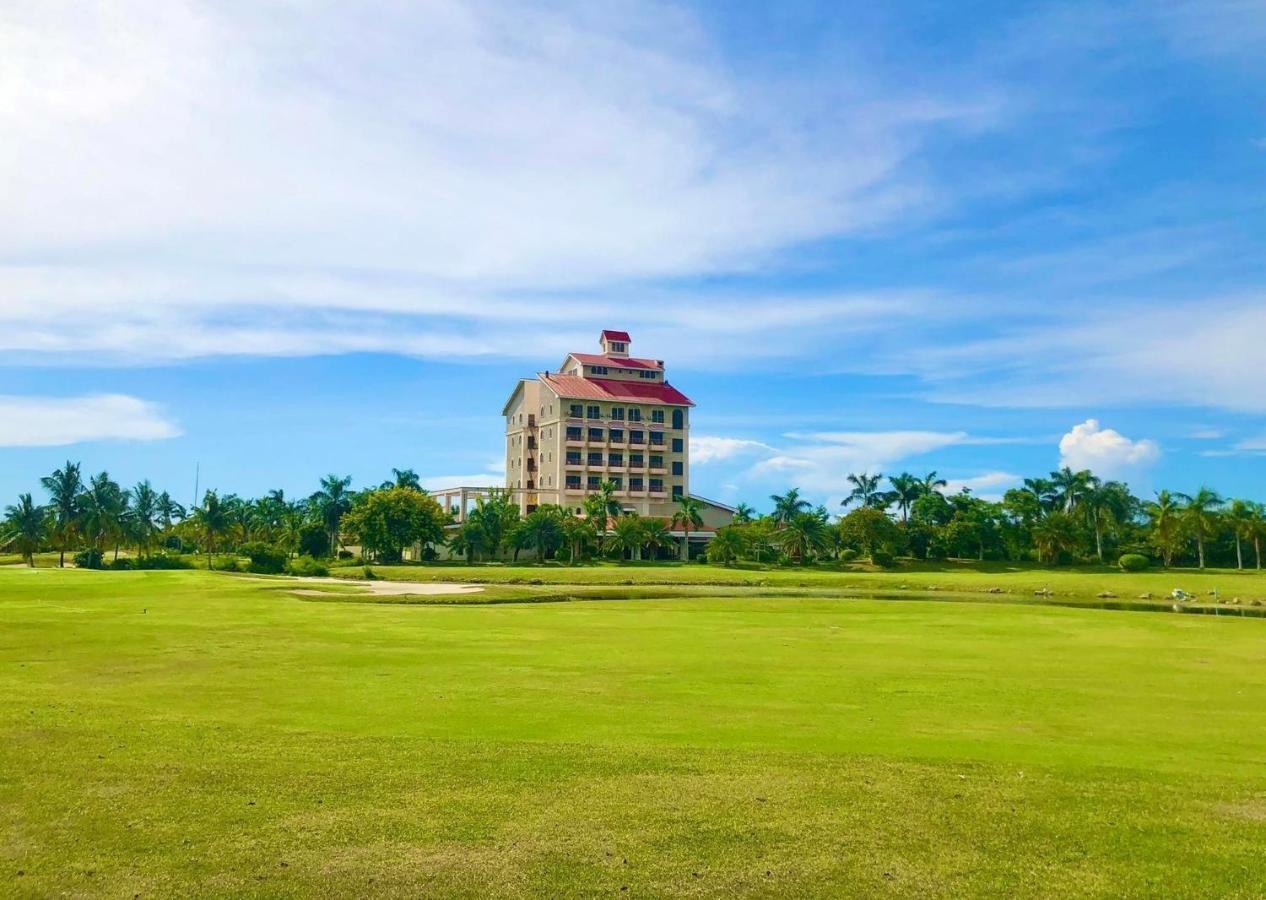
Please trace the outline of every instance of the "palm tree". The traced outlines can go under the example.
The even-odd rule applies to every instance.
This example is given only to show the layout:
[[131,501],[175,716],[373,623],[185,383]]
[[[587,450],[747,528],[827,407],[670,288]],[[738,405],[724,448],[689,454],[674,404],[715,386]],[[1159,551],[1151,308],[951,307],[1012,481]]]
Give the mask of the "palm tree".
[[131,493],[132,499],[132,507],[129,522],[132,533],[137,542],[138,555],[143,556],[147,554],[152,544],[157,529],[158,505],[158,496],[148,480],[143,480],[134,487]]
[[1253,528],[1251,536],[1254,544],[1256,569],[1262,569],[1261,538],[1266,532],[1266,505],[1259,503],[1250,503],[1253,514]]
[[931,493],[939,489],[947,486],[948,482],[939,476],[936,470],[932,470],[922,479],[923,493]]
[[311,497],[312,503],[329,536],[329,544],[332,552],[339,548],[339,528],[342,518],[352,507],[352,499],[348,489],[352,481],[352,476],[341,477],[331,473],[320,481],[321,489]]
[[909,510],[914,501],[931,490],[925,486],[924,481],[909,473],[902,473],[896,476],[889,477],[889,483],[892,489],[890,493],[892,501],[896,503],[901,513],[902,522],[907,524]]
[[583,504],[587,517],[593,522],[596,532],[597,551],[600,557],[604,555],[605,538],[611,518],[619,517],[623,512],[620,502],[614,497],[615,487],[614,482],[608,480],[600,483],[598,490],[588,495]]
[[636,561],[640,560],[641,554],[641,549],[645,542],[644,520],[635,512],[628,512],[614,520],[612,542],[615,549],[624,552],[628,552],[631,560]]
[[156,508],[164,531],[169,531],[175,521],[186,518],[186,511],[184,507],[173,499],[167,491],[163,491],[159,495],[156,502]]
[[1154,543],[1161,552],[1165,568],[1171,567],[1174,551],[1180,544],[1184,527],[1179,495],[1171,494],[1167,489],[1157,493],[1157,499],[1143,504],[1144,513],[1148,518]]
[[1053,563],[1057,562],[1061,553],[1075,549],[1078,543],[1077,526],[1072,517],[1064,512],[1056,511],[1049,514],[1035,525],[1032,532],[1033,540],[1039,554],[1039,561],[1048,560]]
[[1092,476],[1082,497],[1082,507],[1093,530],[1095,539],[1097,556],[1100,562],[1104,561],[1103,537],[1105,529],[1113,531],[1130,516],[1133,510],[1137,508],[1137,501],[1130,494],[1126,485],[1115,481],[1102,482]]
[[1038,501],[1041,508],[1048,511],[1057,507],[1057,490],[1054,484],[1050,479],[1042,478],[1026,478],[1023,482],[1025,491],[1033,495]]
[[91,538],[91,547],[99,553],[103,551],[105,540],[116,536],[121,529],[121,519],[126,506],[125,496],[119,485],[110,478],[106,471],[90,478],[87,488],[80,496],[81,523],[84,533]]
[[569,514],[561,521],[561,527],[570,547],[572,565],[578,564],[587,545],[594,543],[597,539],[597,533],[592,520]]
[[755,516],[755,511],[752,507],[745,503],[740,502],[736,508],[732,521],[736,524],[748,524],[754,520]]
[[812,505],[809,501],[802,499],[798,488],[790,488],[785,495],[771,495],[770,498],[774,504],[772,519],[777,524],[782,524],[788,521],[797,514],[807,511]]
[[29,566],[34,567],[34,556],[49,534],[50,517],[47,508],[35,505],[31,493],[20,494],[18,504],[5,507],[6,518],[0,531],[0,547],[13,546],[17,548],[23,559]]
[[564,533],[562,523],[566,514],[562,507],[543,505],[524,518],[517,529],[528,543],[536,549],[537,563],[544,563],[547,553],[561,546],[564,539]]
[[672,541],[671,533],[663,520],[658,518],[643,519],[643,540],[650,559],[655,559],[660,549],[669,546]]
[[681,551],[681,557],[682,561],[688,561],[688,546],[689,534],[692,529],[702,528],[703,524],[701,513],[703,506],[699,501],[689,496],[683,496],[678,499],[678,506],[671,519],[671,525],[675,530],[679,525],[683,531]]
[[217,540],[228,532],[232,523],[230,511],[214,491],[209,490],[205,493],[202,505],[194,510],[193,519],[195,526],[201,534],[206,547],[208,566],[208,570],[213,570],[213,555]]
[[54,534],[59,552],[59,567],[64,567],[66,551],[73,541],[80,511],[79,504],[79,495],[83,487],[79,464],[67,461],[63,467],[54,471],[51,475],[41,478],[41,484],[49,494],[54,518]]
[[811,553],[825,549],[829,543],[826,523],[821,515],[813,512],[801,512],[785,523],[778,535],[777,540],[782,549],[794,558],[798,558],[802,565],[807,565],[808,558]]
[[709,562],[719,562],[727,567],[731,566],[735,559],[742,555],[746,549],[746,542],[741,528],[732,525],[719,528],[707,548],[707,555]]
[[1060,470],[1051,473],[1051,482],[1056,499],[1065,512],[1071,513],[1078,503],[1090,490],[1095,479],[1090,471],[1086,470],[1075,472],[1068,466],[1063,466]]
[[885,495],[879,491],[879,485],[883,477],[880,473],[872,475],[864,473],[850,474],[845,478],[853,487],[852,491],[841,503],[844,507],[856,501],[860,507],[869,508],[882,508],[887,505]]
[[[1256,541],[1258,537],[1259,524],[1258,511],[1253,503],[1238,499],[1231,501],[1226,512],[1226,518],[1234,535],[1237,561],[1237,569],[1243,569],[1242,542],[1247,541]],[[1260,569],[1260,554],[1258,561]]]
[[1206,487],[1202,486],[1194,496],[1180,495],[1187,503],[1183,512],[1183,519],[1197,543],[1199,568],[1205,569],[1205,542],[1217,534],[1220,518],[1220,510],[1224,501],[1217,493]]
[[392,471],[394,478],[394,486],[398,488],[403,488],[421,491],[420,479],[415,471],[411,469],[397,469],[393,467]]

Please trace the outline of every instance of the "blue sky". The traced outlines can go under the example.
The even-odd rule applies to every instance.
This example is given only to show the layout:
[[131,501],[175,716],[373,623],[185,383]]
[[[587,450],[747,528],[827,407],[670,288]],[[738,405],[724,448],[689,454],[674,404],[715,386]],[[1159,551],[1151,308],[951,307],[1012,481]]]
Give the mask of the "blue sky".
[[567,350],[593,350],[601,327],[631,330],[635,352],[668,360],[670,379],[694,399],[692,489],[704,496],[755,503],[791,485],[835,503],[849,471],[935,470],[987,497],[1064,462],[1128,480],[1139,492],[1211,484],[1230,494],[1266,499],[1266,115],[1266,4],[1259,0],[1129,3],[530,3],[454,0],[413,4],[114,2],[14,4],[0,14],[0,497],[11,498],[67,458],[191,497],[196,465],[204,488],[307,494],[324,472],[351,473],[361,486],[411,466],[433,484],[496,482],[502,450],[500,407],[515,378],[558,365]]

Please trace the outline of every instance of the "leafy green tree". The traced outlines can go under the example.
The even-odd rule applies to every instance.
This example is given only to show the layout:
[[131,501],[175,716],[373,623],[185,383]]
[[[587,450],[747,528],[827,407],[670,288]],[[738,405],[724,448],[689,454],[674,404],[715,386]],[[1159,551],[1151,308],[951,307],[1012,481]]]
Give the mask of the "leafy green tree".
[[567,516],[567,511],[558,506],[546,504],[539,507],[524,518],[520,527],[522,533],[535,551],[538,563],[545,561],[548,556],[562,547],[565,539],[563,523]]
[[72,547],[79,524],[80,508],[79,499],[83,486],[81,475],[80,464],[67,461],[62,468],[55,470],[51,475],[41,478],[41,484],[48,493],[53,514],[53,534],[59,554],[59,566],[64,568],[66,551]]
[[621,504],[614,496],[615,484],[608,480],[600,483],[599,489],[586,497],[583,504],[586,515],[594,525],[597,550],[599,557],[605,556],[605,541],[611,520],[620,516],[623,511]]
[[323,524],[318,522],[311,522],[300,525],[296,533],[295,551],[301,555],[309,556],[315,559],[321,559],[329,556],[331,551],[328,532]]
[[1157,500],[1143,503],[1143,511],[1149,522],[1152,543],[1161,554],[1165,567],[1170,567],[1175,553],[1183,544],[1185,533],[1185,525],[1180,497],[1166,490],[1157,493]]
[[122,520],[127,503],[124,491],[103,471],[90,479],[86,489],[79,497],[80,516],[83,532],[90,539],[92,548],[102,553],[107,540],[119,539],[122,531]]
[[1104,546],[1104,533],[1115,533],[1134,512],[1138,503],[1124,484],[1114,481],[1103,482],[1092,476],[1081,494],[1081,507],[1094,534],[1096,556],[1101,563],[1105,561]]
[[846,506],[855,503],[862,507],[883,509],[888,503],[888,497],[878,489],[884,475],[878,473],[873,475],[866,473],[850,474],[845,478],[854,487],[840,505]]
[[734,524],[744,525],[752,522],[756,516],[755,511],[752,507],[745,503],[739,503],[736,508],[733,518]]
[[1059,507],[1059,496],[1057,487],[1051,479],[1040,478],[1026,478],[1023,482],[1023,489],[1033,495],[1041,508],[1045,511],[1052,511]]
[[442,542],[444,536],[443,527],[446,517],[438,502],[428,494],[408,487],[392,487],[387,490],[369,490],[344,518],[343,527],[358,539],[363,550],[373,554],[375,558],[385,562],[399,562],[403,557],[403,548],[416,544],[430,544]]
[[902,532],[895,522],[882,510],[866,507],[861,507],[850,512],[839,521],[837,527],[841,540],[845,545],[854,547],[874,559],[875,552],[886,552],[894,555],[901,541]]
[[418,474],[412,469],[397,469],[393,467],[394,487],[405,488],[420,491],[422,490]]
[[149,554],[159,527],[158,522],[158,496],[148,480],[142,480],[131,491],[132,502],[130,516],[128,521],[129,529],[137,547],[138,555],[143,558]]
[[657,518],[643,519],[643,542],[649,558],[656,559],[659,550],[669,547],[672,543],[672,535],[664,520]]
[[35,504],[30,493],[21,494],[17,504],[5,507],[6,516],[0,534],[0,547],[15,547],[29,566],[34,566],[34,555],[44,543],[50,533],[50,515],[46,508]]
[[1221,525],[1220,509],[1223,505],[1223,500],[1218,494],[1206,487],[1201,487],[1195,495],[1179,495],[1185,502],[1182,516],[1188,532],[1195,540],[1197,545],[1199,569],[1205,569],[1205,551],[1206,543],[1217,535]]
[[592,520],[569,514],[562,519],[561,525],[564,535],[570,549],[570,554],[572,565],[578,563],[584,555],[588,548],[597,543],[597,531]]
[[943,478],[939,477],[937,471],[933,470],[924,476],[922,480],[923,490],[924,494],[936,492],[941,488],[947,487],[948,482]]
[[1093,479],[1092,473],[1087,470],[1074,472],[1070,467],[1064,466],[1060,470],[1051,473],[1050,481],[1053,488],[1054,497],[1058,505],[1064,512],[1071,513],[1080,501],[1090,490]]
[[812,505],[809,501],[802,498],[798,488],[792,488],[782,495],[770,495],[770,499],[774,504],[772,519],[775,524],[780,525],[789,521],[796,515],[809,510]]
[[192,523],[204,545],[207,556],[208,571],[213,570],[213,557],[217,545],[228,533],[232,525],[231,511],[223,502],[215,490],[208,490],[204,495],[202,504],[193,511]]
[[[1260,524],[1255,504],[1238,499],[1231,501],[1226,510],[1226,518],[1234,537],[1236,553],[1237,569],[1244,569],[1242,547],[1244,542],[1253,542],[1258,538]],[[1258,568],[1260,568],[1260,552],[1258,558]]]
[[164,491],[159,494],[157,501],[157,509],[160,521],[164,532],[170,532],[175,523],[186,518],[186,511],[182,505],[172,499],[168,491]]
[[671,520],[672,529],[680,528],[683,533],[681,541],[681,559],[686,562],[689,557],[688,541],[690,531],[701,529],[703,525],[702,512],[703,506],[701,502],[689,496],[683,496],[678,499],[678,504]]
[[719,527],[707,547],[707,558],[710,563],[719,563],[727,567],[732,566],[735,560],[741,557],[747,550],[744,526],[738,523]]

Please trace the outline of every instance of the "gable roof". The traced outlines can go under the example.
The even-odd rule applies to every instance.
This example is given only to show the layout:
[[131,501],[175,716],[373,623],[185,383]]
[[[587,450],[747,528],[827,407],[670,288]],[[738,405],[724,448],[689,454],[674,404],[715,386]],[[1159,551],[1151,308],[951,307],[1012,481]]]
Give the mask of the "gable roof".
[[599,354],[577,353],[573,352],[568,356],[577,360],[583,365],[592,365],[638,369],[648,369],[661,370],[663,366],[660,360],[629,357],[612,357]]
[[579,376],[544,373],[540,377],[560,398],[651,403],[681,406],[695,406],[690,399],[666,382],[632,381],[583,377]]
[[618,341],[627,343],[631,343],[631,337],[628,332],[624,331],[610,330],[603,330],[600,337],[613,341]]

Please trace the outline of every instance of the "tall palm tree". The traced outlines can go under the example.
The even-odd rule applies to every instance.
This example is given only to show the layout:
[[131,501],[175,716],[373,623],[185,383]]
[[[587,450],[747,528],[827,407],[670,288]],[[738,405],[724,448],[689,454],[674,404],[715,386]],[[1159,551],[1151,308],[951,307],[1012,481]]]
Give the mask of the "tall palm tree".
[[671,533],[663,520],[658,518],[643,519],[643,540],[650,559],[655,559],[659,550],[670,545],[672,541]]
[[1081,506],[1094,533],[1097,556],[1100,562],[1104,561],[1103,539],[1105,530],[1112,532],[1131,516],[1133,510],[1137,508],[1137,503],[1123,483],[1114,481],[1103,482],[1092,476],[1082,497]]
[[86,489],[79,497],[83,533],[91,539],[91,547],[99,553],[103,551],[107,538],[114,538],[119,534],[126,505],[126,498],[120,486],[109,477],[108,472],[103,471],[90,479]]
[[1046,511],[1050,511],[1056,508],[1058,504],[1057,490],[1054,484],[1050,479],[1042,478],[1026,478],[1023,482],[1023,490],[1033,495],[1038,501],[1041,508]]
[[0,547],[12,546],[17,548],[23,559],[29,566],[34,567],[34,556],[49,534],[50,517],[46,508],[34,504],[31,493],[20,494],[18,504],[5,507],[6,518],[0,530]]
[[645,535],[644,520],[635,512],[628,512],[614,520],[612,542],[616,550],[628,552],[631,560],[639,561],[641,557],[641,549],[645,542]]
[[1174,550],[1179,546],[1184,528],[1180,495],[1175,495],[1167,490],[1160,490],[1155,501],[1148,501],[1143,504],[1143,510],[1149,521],[1153,542],[1161,552],[1165,568],[1171,567]]
[[1069,466],[1064,466],[1059,470],[1051,473],[1051,481],[1055,496],[1060,507],[1066,512],[1071,513],[1079,502],[1090,490],[1095,479],[1090,471],[1085,470],[1074,472]]
[[909,473],[902,473],[888,478],[891,489],[891,498],[897,505],[901,513],[902,522],[907,524],[909,510],[915,500],[931,489],[926,488],[923,480]]
[[72,543],[79,518],[79,496],[83,486],[81,475],[80,464],[67,461],[62,468],[55,470],[51,475],[41,478],[41,484],[49,494],[54,518],[54,535],[59,551],[59,567],[64,567],[66,551]]
[[591,519],[568,514],[561,522],[561,527],[570,547],[571,562],[574,566],[579,562],[587,546],[597,541],[597,531]]
[[608,480],[600,483],[598,490],[588,495],[583,504],[586,515],[595,526],[597,550],[599,557],[604,556],[605,540],[611,520],[620,516],[623,512],[622,504],[614,497],[615,483]]
[[1250,503],[1253,514],[1253,521],[1252,540],[1254,545],[1256,569],[1262,570],[1261,538],[1266,534],[1266,505],[1259,503]]
[[683,532],[681,548],[681,557],[682,561],[688,561],[688,546],[689,534],[692,529],[702,528],[703,522],[701,513],[703,506],[701,502],[689,496],[683,496],[678,499],[678,506],[671,519],[671,524],[674,529],[680,526]]
[[1186,501],[1183,518],[1191,534],[1197,542],[1199,569],[1205,569],[1205,543],[1216,535],[1220,524],[1220,510],[1224,501],[1217,493],[1206,487],[1202,486],[1195,495],[1178,495]]
[[420,480],[418,474],[412,469],[397,469],[393,467],[392,471],[394,479],[394,486],[398,488],[403,488],[421,491]]
[[312,496],[312,504],[327,532],[331,552],[337,551],[339,544],[339,529],[342,518],[352,507],[352,499],[349,489],[352,479],[351,475],[341,477],[335,474],[330,474],[320,480],[321,489]]
[[[1231,501],[1226,510],[1226,519],[1231,528],[1235,541],[1237,564],[1237,569],[1243,569],[1242,543],[1246,541],[1255,541],[1258,537],[1259,522],[1258,517],[1258,511],[1253,503],[1237,499]],[[1260,557],[1258,561],[1260,569]]]
[[213,570],[213,556],[217,541],[229,532],[232,525],[231,511],[223,502],[215,491],[208,490],[205,494],[202,505],[194,510],[193,521],[203,539],[207,554],[208,570]]
[[801,565],[807,565],[808,559],[812,553],[823,551],[829,544],[828,529],[823,517],[813,512],[801,512],[792,517],[778,534],[777,540],[781,548],[791,556],[800,560]]
[[1046,516],[1034,526],[1032,536],[1039,555],[1039,562],[1045,560],[1052,562],[1057,562],[1062,552],[1074,550],[1078,543],[1077,527],[1073,518],[1067,512],[1055,511]]
[[187,513],[183,505],[175,501],[166,490],[159,494],[156,503],[157,512],[164,531],[169,531],[175,522],[186,518]]
[[879,485],[883,477],[881,473],[871,475],[867,473],[849,474],[845,479],[854,486],[849,495],[840,504],[846,506],[855,501],[862,508],[882,508],[887,505],[887,499],[883,493],[879,491]]
[[132,502],[131,513],[129,522],[132,533],[137,542],[138,555],[146,556],[152,546],[155,534],[158,528],[157,520],[159,515],[158,504],[159,495],[155,492],[148,480],[143,480],[131,490]]
[[740,502],[736,508],[732,521],[736,524],[747,524],[754,520],[756,514],[754,509],[746,503]]
[[925,493],[930,493],[948,485],[947,480],[938,476],[937,470],[931,470],[922,480],[922,485]]
[[807,500],[801,498],[799,488],[791,488],[783,495],[770,495],[770,499],[774,504],[772,519],[777,524],[784,524],[794,516],[810,509],[812,504]]

